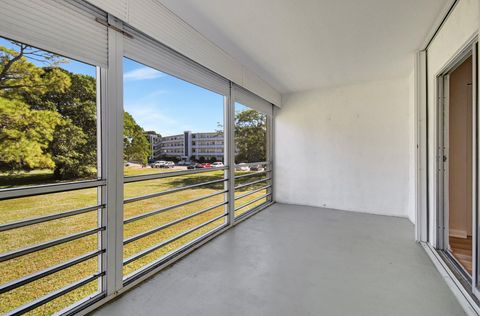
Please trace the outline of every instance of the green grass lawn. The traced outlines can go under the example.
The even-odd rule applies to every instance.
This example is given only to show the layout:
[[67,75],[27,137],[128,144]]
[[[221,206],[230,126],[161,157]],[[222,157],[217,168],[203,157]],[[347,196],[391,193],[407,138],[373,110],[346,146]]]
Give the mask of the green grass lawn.
[[[52,214],[83,207],[95,205],[98,197],[96,188],[0,201],[0,224]],[[100,235],[93,235],[0,263],[0,285],[53,266],[98,249]],[[8,252],[93,228],[99,225],[97,212],[92,212],[12,230],[0,233],[0,253]],[[4,313],[58,289],[89,276],[98,271],[99,262],[94,258],[6,293],[0,295],[0,313]],[[219,195],[124,225],[124,238],[128,238],[156,227],[191,214],[224,201],[224,194]],[[125,199],[201,182],[222,179],[223,171],[212,170],[212,172],[125,184],[124,189]],[[213,185],[187,190],[159,197],[126,204],[124,210],[124,219],[223,190],[223,182]],[[225,209],[221,206],[126,245],[124,249],[124,259],[152,246],[188,230],[223,213]],[[130,275],[202,235],[224,224],[224,219],[220,219],[175,241],[124,267],[124,276]],[[98,282],[94,281],[76,290],[32,311],[32,315],[47,315],[52,314],[80,300],[96,293],[99,289]],[[17,175],[0,175],[0,189],[18,185],[30,185],[54,182],[47,170],[33,173]],[[136,169],[127,167],[124,172],[126,176],[156,172],[166,172],[166,169]],[[237,207],[267,193],[263,190],[235,202]],[[238,179],[236,185],[260,179],[266,174],[260,174],[250,177]],[[267,185],[260,183],[234,192],[237,196],[246,192]],[[236,212],[237,216],[264,202],[264,199]]]

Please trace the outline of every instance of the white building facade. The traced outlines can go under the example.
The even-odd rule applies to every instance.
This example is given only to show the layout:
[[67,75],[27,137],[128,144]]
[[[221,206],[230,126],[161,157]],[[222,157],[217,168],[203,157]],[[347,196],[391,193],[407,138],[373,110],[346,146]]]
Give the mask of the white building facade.
[[145,135],[150,145],[150,153],[149,160],[151,160],[156,159],[160,149],[161,141],[161,136],[157,134],[158,133],[151,131],[149,131],[145,133]]
[[186,131],[182,134],[161,137],[159,141],[159,145],[154,153],[154,157],[170,157],[175,159],[188,161],[193,160],[201,160],[202,156],[206,160],[211,160],[222,161],[224,154],[224,140],[223,133],[219,132],[209,132],[193,133],[190,131]]

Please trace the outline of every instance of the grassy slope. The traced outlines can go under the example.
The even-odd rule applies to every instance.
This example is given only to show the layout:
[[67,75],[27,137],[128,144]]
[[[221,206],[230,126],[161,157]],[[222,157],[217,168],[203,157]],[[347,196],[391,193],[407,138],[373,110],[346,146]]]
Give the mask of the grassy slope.
[[[97,189],[85,189],[75,191],[0,201],[0,224],[36,217],[97,204]],[[98,249],[99,239],[97,235],[87,237],[4,262],[0,263],[0,285]],[[98,212],[92,212],[0,233],[0,254],[97,227],[98,223]],[[98,271],[97,257],[11,291],[0,295],[0,313],[3,313],[90,275]],[[124,226],[124,239],[225,201],[223,194],[200,201],[131,223]],[[223,183],[179,192],[159,197],[126,204],[124,208],[124,219],[140,214],[212,193],[223,189]],[[139,196],[181,186],[223,178],[223,171],[215,171],[200,174],[126,184],[124,188],[124,198]],[[129,244],[124,247],[124,259],[145,249],[168,239],[225,212],[222,206]],[[129,275],[205,233],[223,224],[224,220],[220,219],[159,249],[140,259],[124,267],[124,276]],[[39,315],[52,314],[98,291],[98,282],[93,282],[36,309],[31,313]],[[21,175],[14,177],[0,176],[0,187],[9,187],[12,182],[27,185],[49,182],[49,177],[44,171],[29,176]],[[132,175],[166,171],[161,169],[127,169],[125,175]],[[265,194],[264,190],[236,201],[236,207]],[[240,178],[237,184],[253,181],[265,175]],[[265,201],[261,200],[237,212],[236,216]],[[237,195],[266,184],[260,184],[242,189]]]

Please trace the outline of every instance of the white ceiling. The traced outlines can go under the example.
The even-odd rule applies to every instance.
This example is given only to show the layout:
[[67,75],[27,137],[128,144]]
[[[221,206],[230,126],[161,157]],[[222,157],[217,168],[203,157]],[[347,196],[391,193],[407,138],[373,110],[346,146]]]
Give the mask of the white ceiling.
[[405,76],[412,70],[413,52],[421,45],[441,11],[449,0],[239,0],[159,0],[165,5],[206,37],[268,82],[281,93],[305,90],[320,87]]

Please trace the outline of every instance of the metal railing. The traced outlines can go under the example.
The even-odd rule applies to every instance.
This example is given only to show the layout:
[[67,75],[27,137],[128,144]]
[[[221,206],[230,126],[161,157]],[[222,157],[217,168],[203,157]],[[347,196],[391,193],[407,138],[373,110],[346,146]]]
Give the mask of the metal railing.
[[[88,180],[84,181],[40,185],[31,187],[8,188],[0,190],[0,200],[5,200],[43,195],[63,192],[102,187],[107,182],[103,180]],[[3,294],[71,267],[94,258],[99,258],[105,253],[105,249],[99,249],[79,256],[70,260],[51,266],[0,285],[0,294]],[[34,245],[0,254],[0,262],[4,262],[44,250],[105,231],[106,226],[100,226],[94,228],[40,243]],[[91,206],[69,210],[38,217],[0,224],[0,232],[4,232],[23,228],[39,224],[62,219],[91,212],[102,212],[105,207],[104,203]],[[105,275],[103,270],[77,282],[72,283],[60,289],[45,295],[36,300],[20,306],[6,313],[6,315],[20,315],[28,312],[55,299],[91,282]]]
[[246,197],[258,192],[268,189],[272,187],[271,185],[269,185],[250,191],[249,191],[246,193],[235,197],[235,200],[238,200]]
[[172,226],[176,224],[178,224],[187,220],[205,213],[212,210],[225,205],[229,202],[224,202],[206,208],[199,211],[164,224],[147,231],[128,238],[124,240],[123,244],[125,245],[127,244],[148,236],[152,234],[160,231]]
[[236,169],[238,167],[243,167],[247,166],[249,167],[251,166],[266,165],[270,166],[271,164],[271,162],[265,161],[261,162],[257,162],[245,163],[235,164]]
[[105,249],[91,252],[68,261],[51,267],[35,273],[29,275],[13,281],[0,285],[0,294],[7,292],[19,287],[40,279],[73,266],[80,263],[96,257],[104,253]]
[[124,204],[135,202],[143,200],[162,196],[182,191],[186,190],[210,185],[224,182],[228,180],[229,179],[223,179],[209,181],[196,184],[179,187],[159,192],[131,198],[124,200]]
[[[229,214],[225,206],[229,204],[227,198],[223,201],[129,237],[123,240],[123,245],[127,245],[173,226],[214,210],[223,207],[222,213],[197,225],[124,259],[123,266],[130,264],[160,249],[221,219],[225,219]],[[50,184],[33,187],[29,187],[0,190],[0,200],[77,190],[102,187],[107,183],[103,180],[91,180],[68,183]],[[54,265],[33,273],[0,285],[0,294],[6,293],[15,289],[92,259],[102,257],[107,250],[99,249],[76,257],[70,260]],[[0,254],[0,263],[102,232],[106,230],[105,225],[94,228],[24,248]],[[0,224],[0,232],[8,231],[28,226],[52,221],[96,211],[101,213],[105,208],[106,204],[99,204],[34,218]],[[106,272],[101,271],[79,281],[75,282],[10,311],[7,315],[18,315],[23,314],[104,276]],[[241,189],[267,181],[267,185],[249,191],[235,197],[235,201],[242,199],[262,191],[271,189],[271,173],[269,161],[236,165],[235,167],[266,165],[264,170],[233,176],[235,180],[258,176],[265,176],[265,178],[237,185],[234,190]],[[124,219],[123,224],[125,225],[172,210],[177,209],[218,196],[227,194],[229,190],[224,185],[221,190],[184,201]],[[228,166],[219,168],[186,170],[126,177],[124,179],[124,184],[153,180],[193,175],[228,170]],[[124,199],[124,204],[155,198],[187,190],[200,188],[229,181],[224,171],[223,178],[176,187],[162,191]],[[267,193],[235,208],[230,212],[235,212],[268,197],[272,193]],[[169,258],[190,244],[186,243],[165,255],[149,263],[148,268],[163,258]],[[195,238],[195,240],[201,240],[211,232],[228,225],[226,219],[223,223]],[[146,267],[144,266],[130,275],[124,282],[133,278],[144,271]],[[98,294],[104,293],[100,290]]]
[[20,228],[32,225],[46,222],[59,219],[73,216],[82,214],[93,211],[98,210],[104,207],[104,205],[99,205],[77,209],[54,214],[41,217],[34,218],[0,225],[0,232]]
[[268,193],[266,194],[261,196],[250,201],[235,208],[235,211],[237,211],[250,205],[271,195],[272,194]]
[[251,173],[240,175],[235,176],[235,179],[239,179],[248,177],[257,176],[263,174],[265,174],[271,172],[270,170],[265,170],[263,171],[255,171]]
[[218,220],[228,215],[229,214],[225,213],[224,214],[217,216],[210,220],[194,227],[169,239],[153,246],[130,257],[124,260],[123,264],[124,266],[129,264],[155,251],[181,238]]
[[35,186],[31,187],[22,187],[14,188],[0,189],[0,200],[32,196],[46,194],[85,189],[91,188],[95,188],[106,184],[106,180],[87,180],[83,181],[60,183],[48,184]]
[[236,186],[235,189],[236,190],[253,185],[259,183],[269,181],[272,179],[269,177],[267,178],[266,178],[254,181],[244,184]]
[[[235,180],[240,179],[242,180],[250,177],[254,178],[255,176],[262,175],[266,176],[257,180],[245,183],[242,182],[235,186],[235,193],[238,190],[247,188],[259,184],[263,183],[267,184],[259,188],[254,188],[242,194],[235,196],[235,205],[238,201],[253,195],[254,194],[266,190],[266,194],[263,195],[238,206],[234,207],[234,217],[236,222],[239,217],[241,217],[253,211],[259,207],[268,203],[269,202],[267,198],[272,196],[272,191],[273,187],[272,180],[272,163],[268,161],[264,162],[259,162],[236,164],[234,169],[240,172],[242,167],[249,167],[246,171],[250,173],[235,176]],[[237,211],[245,208],[266,198],[265,202],[260,205],[256,205],[250,209],[237,216]],[[264,166],[264,170],[259,171],[249,170],[253,166],[255,167],[260,166]]]
[[[201,215],[226,205],[229,203],[225,198],[223,202],[205,208],[145,231],[124,239],[123,244],[126,245],[166,229],[170,227]],[[217,196],[228,193],[227,188],[222,190],[184,201],[141,214],[128,218],[123,221],[125,225],[144,219],[169,211],[176,209]],[[124,183],[131,183],[143,181],[169,178],[176,177],[186,177],[193,175],[228,170],[228,166],[218,168],[196,169],[145,175],[130,177],[126,177]],[[162,191],[125,199],[123,204],[126,204],[153,198],[159,197],[179,192],[208,186],[228,181],[223,171],[222,178],[173,188]],[[227,216],[228,213],[224,210],[222,215],[213,218],[181,233],[175,236],[148,248],[124,260],[123,264],[124,266],[137,260],[199,229],[223,217]],[[145,266],[136,270],[132,275],[143,273]]]
[[217,192],[199,197],[200,198],[195,198],[187,201],[172,205],[152,211],[128,218],[129,219],[124,220],[124,224],[128,224],[132,222],[136,221],[152,216],[159,214],[163,212],[171,210],[182,206],[186,206],[186,205],[204,200],[218,195],[227,193],[229,191],[227,190],[222,190],[224,191]]
[[100,272],[71,284],[61,289],[54,292],[48,294],[36,300],[32,301],[13,310],[5,314],[11,316],[21,315],[26,313],[36,308],[53,300],[62,296],[83,286],[104,276],[106,272]]
[[142,175],[134,176],[128,176],[124,178],[124,183],[128,183],[142,181],[153,180],[181,176],[190,175],[194,174],[212,172],[216,171],[227,170],[227,167],[219,167],[217,168],[196,169],[188,170],[174,171],[170,172],[158,173]]
[[2,262],[42,250],[58,245],[75,240],[92,235],[101,231],[105,230],[104,226],[99,227],[63,237],[58,239],[52,240],[29,247],[14,251],[1,254],[0,257],[0,262]]

